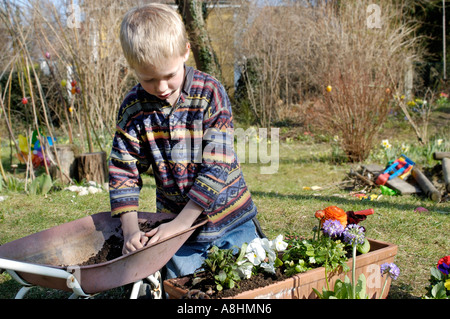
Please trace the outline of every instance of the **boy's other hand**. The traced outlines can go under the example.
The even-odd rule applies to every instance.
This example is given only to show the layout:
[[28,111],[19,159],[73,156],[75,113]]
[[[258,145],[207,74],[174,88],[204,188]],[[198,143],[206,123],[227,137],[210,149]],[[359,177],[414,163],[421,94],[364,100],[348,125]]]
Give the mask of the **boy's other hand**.
[[146,233],[145,234],[146,237],[151,239],[148,242],[148,244],[152,244],[158,241],[169,237],[184,230],[188,229],[191,225],[186,225],[176,219],[173,219],[172,221],[162,224],[157,227]]
[[126,254],[141,248],[145,246],[145,245],[148,241],[149,238],[146,236],[144,232],[140,231],[136,231],[136,232],[131,233],[124,236],[124,245],[122,251],[123,254]]
[[203,208],[196,204],[194,201],[190,200],[178,215],[172,221],[162,224],[148,232],[144,234],[151,238],[147,244],[152,244],[158,241],[171,236],[175,234],[183,231],[191,227],[195,220],[199,217],[203,210]]

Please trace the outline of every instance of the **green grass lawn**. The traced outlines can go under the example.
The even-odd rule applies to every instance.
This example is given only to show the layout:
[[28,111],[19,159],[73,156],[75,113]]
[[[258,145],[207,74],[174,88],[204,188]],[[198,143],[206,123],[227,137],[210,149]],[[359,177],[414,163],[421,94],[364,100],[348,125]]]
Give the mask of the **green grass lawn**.
[[[270,239],[281,233],[294,232],[307,236],[311,235],[312,227],[316,225],[314,211],[333,205],[352,211],[373,208],[376,212],[361,224],[366,227],[369,238],[390,242],[398,245],[398,254],[395,261],[401,271],[399,278],[392,285],[389,298],[401,299],[406,298],[420,298],[425,292],[429,277],[429,269],[442,257],[449,254],[450,240],[448,233],[450,226],[450,202],[436,203],[420,196],[383,196],[376,201],[363,201],[351,195],[350,191],[339,187],[352,166],[348,164],[331,164],[331,149],[328,143],[316,143],[296,140],[292,142],[280,142],[280,161],[278,171],[274,174],[261,174],[261,166],[267,165],[243,163],[244,175],[259,211],[259,219],[264,232]],[[8,197],[0,203],[0,244],[32,234],[41,230],[95,213],[109,210],[109,198],[107,192],[78,197],[72,192],[61,190],[51,192],[45,196],[32,196],[19,192],[4,191],[2,195]],[[141,198],[141,211],[155,211],[154,183],[151,176],[146,176]],[[12,298],[20,287],[7,274],[1,274],[0,279],[0,298]],[[36,289],[27,298],[57,298],[67,296],[45,289]],[[124,294],[121,289],[98,296],[102,298],[122,298]],[[420,206],[427,208],[428,212],[415,212],[414,209]],[[303,189],[311,186],[321,186],[318,190]],[[372,193],[380,194],[378,189]]]

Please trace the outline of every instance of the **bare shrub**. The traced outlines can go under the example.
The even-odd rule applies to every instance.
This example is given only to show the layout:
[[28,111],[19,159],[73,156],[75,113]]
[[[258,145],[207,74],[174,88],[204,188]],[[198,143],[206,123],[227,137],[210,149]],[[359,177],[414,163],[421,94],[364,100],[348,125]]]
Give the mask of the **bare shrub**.
[[242,22],[241,29],[238,34],[239,40],[238,54],[241,58],[240,64],[252,112],[259,125],[269,128],[273,122],[280,119],[280,108],[289,102],[291,95],[288,91],[292,88],[289,82],[293,71],[290,64],[293,48],[291,44],[293,38],[289,32],[291,15],[288,7],[264,7],[260,8],[246,4],[242,4],[238,19]]
[[[34,23],[37,34],[37,41],[44,52],[50,52],[54,59],[49,61],[54,68],[53,78],[58,85],[63,80],[67,81],[68,91],[63,88],[63,92],[66,100],[60,109],[69,129],[69,136],[72,140],[70,132],[74,125],[79,127],[78,133],[87,140],[89,152],[94,150],[93,140],[100,149],[104,148],[104,143],[101,139],[102,134],[111,136],[116,114],[124,95],[130,84],[126,80],[131,75],[128,71],[126,62],[123,57],[118,37],[118,29],[124,13],[134,5],[123,2],[119,5],[114,1],[110,0],[101,3],[87,1],[78,6],[67,4],[67,18],[65,20],[53,3],[40,0],[32,3],[32,9],[36,13]],[[79,93],[71,94],[71,83],[74,79]],[[67,115],[67,108],[72,112]]]
[[316,117],[327,132],[337,134],[342,138],[341,146],[350,161],[361,161],[367,158],[373,146],[373,139],[382,127],[387,117],[392,93],[403,89],[404,79],[408,65],[405,61],[419,58],[416,49],[417,40],[413,36],[414,29],[399,18],[403,8],[387,1],[382,2],[380,6],[376,7],[380,16],[374,28],[369,27],[369,17],[366,13],[371,3],[367,1],[350,1],[335,9],[339,20],[332,15],[329,19],[323,19],[324,25],[318,30],[323,32],[321,36],[328,40],[334,49],[323,53],[326,65],[318,78],[323,87],[329,84],[332,88],[331,92],[326,92],[324,100],[323,109],[319,109]]
[[[280,105],[290,108],[293,102],[308,99],[319,99],[309,111],[314,124],[326,133],[340,136],[341,146],[350,161],[362,161],[368,156],[373,143],[373,138],[383,125],[388,112],[390,93],[402,90],[408,61],[417,61],[420,57],[417,47],[417,39],[413,35],[414,28],[407,23],[402,15],[402,3],[380,0],[375,8],[371,1],[318,2],[315,6],[288,2],[285,7],[260,9],[256,15],[242,33],[242,55],[250,62],[256,77],[253,84],[247,80],[247,89],[254,111],[260,118],[260,124],[267,125],[275,118],[282,116]],[[324,90],[328,86],[332,87],[331,93]]]
[[[43,152],[45,169],[49,174],[49,168],[45,156],[49,160],[47,142],[41,132],[55,140],[58,134],[68,136],[70,143],[80,144],[82,151],[106,150],[113,134],[117,111],[125,94],[134,83],[132,73],[128,69],[122,53],[118,36],[118,30],[122,17],[127,10],[140,3],[133,1],[105,1],[101,3],[86,1],[76,4],[71,1],[57,3],[47,0],[31,0],[26,2],[18,2],[4,1],[0,3],[1,37],[5,42],[1,50],[2,54],[0,76],[0,119],[5,122],[6,132],[20,157],[21,152],[17,138],[19,134],[26,135],[28,141],[32,131],[37,132],[39,141],[47,152]],[[17,122],[11,110],[15,110],[30,117],[26,128],[21,125],[22,117]],[[34,177],[30,154],[28,158],[19,158],[27,165],[27,176]],[[60,167],[57,154],[54,163],[48,163]],[[21,104],[22,97],[26,97],[28,102]],[[20,80],[13,84],[14,77]]]

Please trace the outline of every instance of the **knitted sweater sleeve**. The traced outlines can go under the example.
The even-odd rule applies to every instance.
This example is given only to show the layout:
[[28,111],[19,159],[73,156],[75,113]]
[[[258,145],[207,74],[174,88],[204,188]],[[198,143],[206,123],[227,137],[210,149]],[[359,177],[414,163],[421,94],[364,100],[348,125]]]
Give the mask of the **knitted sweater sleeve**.
[[223,86],[218,83],[212,88],[212,95],[209,107],[205,111],[203,122],[202,160],[199,172],[187,196],[192,200],[205,209],[211,206],[223,188],[227,180],[229,174],[235,161],[235,157],[233,147],[233,127],[231,105],[227,95]]
[[142,185],[142,181],[140,173],[147,170],[149,165],[144,154],[145,150],[139,128],[135,120],[139,111],[139,105],[135,103],[126,104],[124,101],[119,111],[115,135],[113,140],[109,164],[109,191],[112,216],[118,216],[123,213],[138,210],[139,202],[139,196]]

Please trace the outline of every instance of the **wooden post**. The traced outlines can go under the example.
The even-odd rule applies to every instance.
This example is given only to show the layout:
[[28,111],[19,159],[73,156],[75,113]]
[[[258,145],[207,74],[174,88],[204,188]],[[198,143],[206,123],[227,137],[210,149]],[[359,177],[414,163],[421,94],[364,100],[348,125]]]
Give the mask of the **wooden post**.
[[450,158],[450,152],[434,152],[433,154],[433,158],[436,160],[442,160],[444,158]]
[[441,195],[437,189],[434,186],[420,170],[415,167],[414,167],[411,174],[425,194],[432,200],[438,202],[441,200]]
[[107,173],[107,169],[106,152],[95,152],[93,153],[84,153],[77,157],[77,180],[80,181],[84,180],[88,181],[93,181],[101,185],[103,185],[106,181]]
[[442,159],[442,171],[444,179],[446,190],[448,192],[450,192],[450,157],[446,157]]
[[444,179],[445,184],[445,188],[447,192],[450,192],[450,152],[434,152],[432,157],[436,160],[441,160],[442,162],[442,171]]

